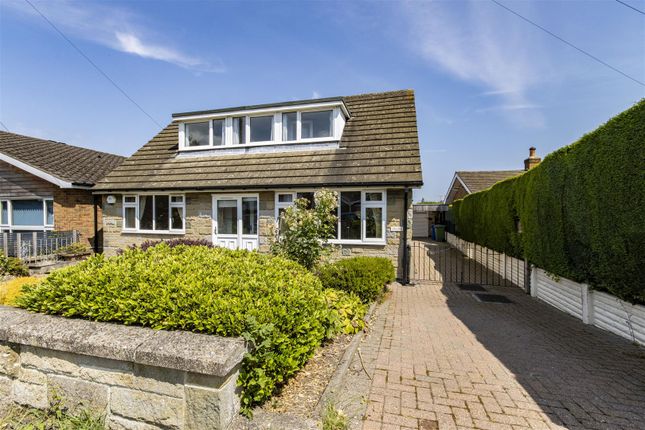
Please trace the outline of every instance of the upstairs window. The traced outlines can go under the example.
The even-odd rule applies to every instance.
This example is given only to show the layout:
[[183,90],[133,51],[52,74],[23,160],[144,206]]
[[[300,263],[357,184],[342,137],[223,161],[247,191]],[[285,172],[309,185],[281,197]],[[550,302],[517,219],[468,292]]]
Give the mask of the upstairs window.
[[264,142],[273,141],[273,126],[274,116],[263,116],[259,117],[250,117],[250,143],[260,142]]
[[209,134],[210,134],[208,122],[200,122],[198,123],[189,123],[185,124],[185,132],[186,140],[185,145],[188,147],[192,147],[209,146]]
[[332,137],[333,133],[332,109],[327,111],[305,112],[301,112],[301,138],[305,139]]
[[325,109],[315,109],[304,104],[301,110],[294,106],[288,106],[271,109],[250,110],[246,115],[243,111],[233,112],[228,116],[209,118],[202,120],[198,118],[186,118],[191,121],[179,123],[179,150],[196,150],[222,148],[231,148],[243,145],[252,146],[302,143],[319,143],[340,140],[347,117],[347,113],[340,104],[327,104]]

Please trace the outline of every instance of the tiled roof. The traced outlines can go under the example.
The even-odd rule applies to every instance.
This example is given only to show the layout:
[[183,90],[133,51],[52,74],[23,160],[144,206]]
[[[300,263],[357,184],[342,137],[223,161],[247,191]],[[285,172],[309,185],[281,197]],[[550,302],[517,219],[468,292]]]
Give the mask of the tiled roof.
[[399,91],[337,98],[343,101],[350,113],[338,148],[332,149],[290,152],[254,153],[235,155],[177,157],[178,143],[178,121],[171,123],[127,160],[99,183],[95,189],[105,191],[156,189],[224,189],[361,185],[397,185],[420,186],[422,182],[414,93],[410,90]]
[[0,131],[0,152],[12,158],[65,181],[80,185],[93,185],[121,163],[126,157],[74,146],[59,142],[31,137],[8,132]]
[[462,181],[472,194],[473,193],[489,188],[498,182],[518,175],[524,172],[524,170],[505,170],[501,171],[457,171],[456,174]]

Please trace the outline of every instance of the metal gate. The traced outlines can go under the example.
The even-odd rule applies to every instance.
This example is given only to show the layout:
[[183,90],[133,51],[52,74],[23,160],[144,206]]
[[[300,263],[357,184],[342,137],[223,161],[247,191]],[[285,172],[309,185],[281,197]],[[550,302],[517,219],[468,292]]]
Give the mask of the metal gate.
[[463,252],[445,242],[439,242],[412,240],[410,244],[410,278],[414,281],[449,282],[463,284],[475,284],[497,286],[524,286],[525,278],[525,269],[523,261],[475,244],[469,243],[462,247]]

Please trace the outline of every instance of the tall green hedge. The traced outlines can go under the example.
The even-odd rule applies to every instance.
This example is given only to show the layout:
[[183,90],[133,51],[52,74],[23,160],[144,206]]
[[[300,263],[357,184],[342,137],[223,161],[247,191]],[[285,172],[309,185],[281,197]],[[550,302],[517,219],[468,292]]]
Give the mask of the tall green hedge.
[[462,238],[517,257],[525,257],[532,263],[554,274],[587,283],[596,289],[603,290],[634,303],[645,303],[645,156],[645,98],[638,103],[571,145],[562,148],[547,156],[541,164],[520,176],[501,182],[487,190],[472,194],[452,205],[451,210],[455,221],[457,234]]

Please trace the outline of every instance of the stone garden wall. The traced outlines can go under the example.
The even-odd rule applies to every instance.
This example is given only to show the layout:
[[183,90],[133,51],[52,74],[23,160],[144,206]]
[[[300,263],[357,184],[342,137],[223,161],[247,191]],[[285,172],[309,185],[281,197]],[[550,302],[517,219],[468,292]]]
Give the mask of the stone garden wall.
[[151,329],[41,315],[6,307],[0,307],[0,397],[21,405],[43,409],[59,398],[70,410],[89,409],[104,416],[108,428],[145,430],[154,428],[175,429],[221,429],[226,428],[240,408],[236,387],[240,364],[246,351],[244,340],[183,332],[156,331]]

